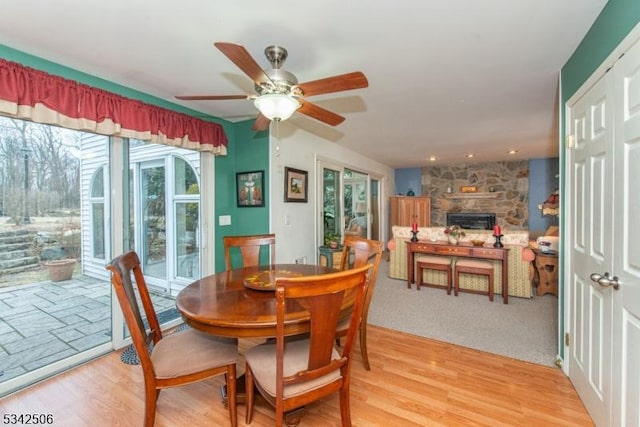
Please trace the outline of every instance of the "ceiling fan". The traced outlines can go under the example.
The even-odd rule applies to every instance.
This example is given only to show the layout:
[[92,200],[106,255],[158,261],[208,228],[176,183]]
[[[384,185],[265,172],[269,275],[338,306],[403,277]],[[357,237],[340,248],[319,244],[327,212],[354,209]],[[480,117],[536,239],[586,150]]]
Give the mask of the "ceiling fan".
[[254,83],[256,95],[211,95],[175,96],[181,100],[213,100],[252,99],[256,107],[260,112],[252,128],[254,130],[264,130],[268,128],[271,120],[276,121],[286,120],[296,111],[330,125],[335,126],[343,122],[345,118],[306,100],[305,97],[368,87],[368,82],[364,74],[358,71],[303,83],[299,83],[295,75],[281,68],[288,55],[287,50],[279,46],[268,46],[265,50],[265,54],[271,65],[271,69],[262,69],[243,46],[224,42],[215,42],[215,46],[248,76]]

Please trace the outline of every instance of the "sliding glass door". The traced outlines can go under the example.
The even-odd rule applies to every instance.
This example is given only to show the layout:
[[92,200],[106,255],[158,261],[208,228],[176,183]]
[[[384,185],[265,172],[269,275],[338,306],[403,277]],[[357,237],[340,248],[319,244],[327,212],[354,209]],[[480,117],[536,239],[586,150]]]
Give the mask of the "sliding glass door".
[[369,174],[339,165],[327,162],[319,162],[318,190],[321,221],[318,228],[318,241],[322,244],[326,244],[332,236],[339,235],[341,240],[345,235],[353,235],[377,240],[381,239],[380,228],[380,180],[372,179]]
[[164,287],[167,279],[167,230],[165,178],[165,169],[163,161],[144,162],[140,166],[140,195],[139,199],[140,209],[140,228],[139,239],[141,247],[139,252],[144,273],[150,284],[156,284]]

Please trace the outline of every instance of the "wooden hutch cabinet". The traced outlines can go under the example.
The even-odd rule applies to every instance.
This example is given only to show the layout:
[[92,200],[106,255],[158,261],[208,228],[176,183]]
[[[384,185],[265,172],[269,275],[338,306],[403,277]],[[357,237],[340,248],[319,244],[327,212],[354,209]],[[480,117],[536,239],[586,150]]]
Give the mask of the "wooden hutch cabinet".
[[406,226],[410,226],[414,223],[418,223],[418,227],[426,227],[430,226],[430,198],[426,197],[402,196],[390,196],[390,227],[395,225]]

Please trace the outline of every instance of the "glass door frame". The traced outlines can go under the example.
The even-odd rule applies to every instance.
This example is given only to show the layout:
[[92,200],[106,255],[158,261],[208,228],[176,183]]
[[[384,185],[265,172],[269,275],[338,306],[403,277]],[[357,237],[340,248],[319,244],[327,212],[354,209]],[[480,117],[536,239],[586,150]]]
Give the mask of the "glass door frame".
[[[316,162],[317,182],[316,194],[317,218],[318,218],[316,235],[317,243],[316,247],[324,244],[324,171],[327,169],[338,172],[340,177],[340,186],[338,190],[338,199],[340,203],[339,213],[333,213],[339,216],[339,223],[343,225],[341,232],[344,237],[344,172],[346,170],[351,170],[359,174],[367,176],[365,191],[366,189],[367,217],[367,233],[366,237],[370,239],[372,235],[377,235],[379,240],[384,240],[383,227],[385,220],[383,216],[383,207],[382,202],[384,194],[384,177],[378,174],[351,165],[341,164],[330,159],[318,158]],[[372,202],[372,190],[374,182],[377,188],[377,202],[374,206]],[[376,233],[372,232],[373,218],[374,214],[378,219]]]

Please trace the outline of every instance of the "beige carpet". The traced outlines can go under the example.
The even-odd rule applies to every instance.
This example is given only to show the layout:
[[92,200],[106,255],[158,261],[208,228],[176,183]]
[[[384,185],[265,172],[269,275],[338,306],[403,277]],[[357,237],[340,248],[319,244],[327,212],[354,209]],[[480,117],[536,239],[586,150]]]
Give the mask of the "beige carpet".
[[492,304],[486,296],[461,292],[458,297],[448,296],[445,290],[441,289],[422,287],[420,291],[407,288],[406,281],[388,278],[388,262],[383,260],[380,269],[369,313],[369,324],[376,325],[409,333],[547,366],[554,366],[558,351],[557,334],[558,298],[549,294],[529,299],[510,297],[508,305],[503,304],[500,296],[496,295]]

